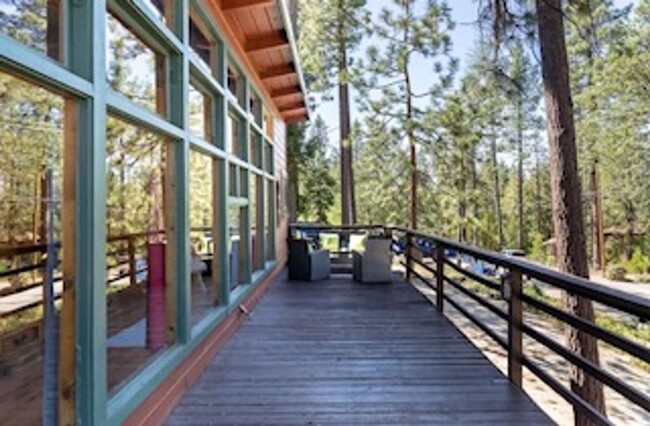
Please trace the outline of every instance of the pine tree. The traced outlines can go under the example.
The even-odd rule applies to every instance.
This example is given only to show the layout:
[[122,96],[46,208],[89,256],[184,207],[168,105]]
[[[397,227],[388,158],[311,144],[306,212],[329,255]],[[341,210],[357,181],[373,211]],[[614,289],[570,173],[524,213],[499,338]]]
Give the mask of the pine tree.
[[351,62],[351,53],[359,44],[361,40],[365,13],[365,0],[302,0],[300,4],[299,25],[300,38],[299,36],[300,49],[308,84],[313,90],[323,93],[327,98],[335,85],[338,89],[340,148],[340,175],[342,224],[356,223],[355,185],[351,135],[350,87],[352,83]]
[[[410,166],[410,226],[415,229],[418,225],[418,169],[417,146],[430,140],[423,125],[425,114],[430,108],[429,104],[423,105],[417,101],[421,98],[433,103],[433,97],[441,94],[443,89],[450,84],[456,62],[449,58],[450,42],[448,32],[453,26],[449,9],[442,1],[428,0],[423,12],[419,13],[416,9],[414,0],[394,0],[391,7],[384,7],[376,21],[369,25],[377,45],[370,46],[363,68],[365,76],[361,92],[362,110],[367,113],[366,123],[383,123],[385,130],[384,136],[394,143],[405,144],[409,152]],[[419,92],[414,82],[411,68],[416,57],[430,62],[432,74],[438,74],[438,79],[429,87]]]
[[[589,274],[586,252],[584,230],[582,220],[582,203],[578,170],[573,107],[572,102],[561,0],[536,0],[536,4],[541,53],[543,79],[547,118],[547,127],[550,150],[551,168],[551,182],[553,193],[553,218],[555,230],[558,267],[563,272],[588,278]],[[606,410],[602,384],[573,365],[571,369],[571,389],[604,415]],[[566,338],[569,348],[598,366],[599,360],[597,340],[587,333],[568,326],[566,333]],[[563,292],[563,304],[569,311],[588,321],[594,322],[593,305],[589,299]],[[591,420],[579,410],[575,410],[575,425],[591,425]]]

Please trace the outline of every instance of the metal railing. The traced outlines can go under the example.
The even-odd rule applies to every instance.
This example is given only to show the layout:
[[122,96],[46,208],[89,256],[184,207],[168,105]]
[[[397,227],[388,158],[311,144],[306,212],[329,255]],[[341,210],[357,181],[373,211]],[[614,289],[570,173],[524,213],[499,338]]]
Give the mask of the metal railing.
[[[542,266],[459,242],[401,227],[374,225],[333,226],[302,224],[292,224],[290,228],[291,237],[299,233],[329,232],[345,234],[355,231],[380,232],[393,240],[393,247],[404,256],[404,265],[408,282],[416,278],[435,292],[437,310],[442,314],[446,302],[468,319],[507,352],[508,376],[511,382],[520,389],[523,385],[523,367],[528,370],[568,402],[577,411],[588,417],[596,424],[612,424],[609,420],[587,401],[542,368],[525,353],[523,338],[527,336],[643,409],[650,412],[650,399],[648,395],[586,358],[564,346],[524,321],[524,312],[531,310],[540,311],[561,323],[587,334],[645,363],[650,363],[650,350],[647,346],[559,308],[548,302],[523,293],[525,279],[532,280],[609,307],[621,312],[639,318],[640,323],[650,321],[650,300],[613,289],[582,278],[561,273]],[[508,324],[506,338],[483,320],[456,296],[444,290],[449,287],[464,295]],[[501,269],[503,279],[495,280],[463,267],[448,256],[452,251]],[[465,280],[476,283],[490,292],[498,292],[507,303],[506,310],[478,291],[474,291],[464,284]],[[450,276],[450,270],[463,280]],[[431,263],[425,262],[424,257],[430,257]]]

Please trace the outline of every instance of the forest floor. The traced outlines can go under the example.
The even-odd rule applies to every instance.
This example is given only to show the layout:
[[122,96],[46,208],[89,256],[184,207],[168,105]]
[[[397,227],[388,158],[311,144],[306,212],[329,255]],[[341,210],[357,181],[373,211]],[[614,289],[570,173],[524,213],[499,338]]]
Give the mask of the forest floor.
[[[633,358],[605,344],[599,345],[601,364],[606,370],[645,394],[650,396],[650,372],[640,367]],[[543,410],[559,425],[574,425],[572,407],[560,396],[552,390],[528,370],[524,368],[524,389]],[[445,308],[445,316],[479,348],[494,365],[507,375],[507,353],[462,314],[446,303]],[[613,423],[623,425],[650,425],[650,413],[639,407],[609,388],[605,388],[608,416]],[[544,346],[530,338],[524,337],[525,355],[564,385],[568,386],[569,363]],[[507,339],[507,324],[499,318],[472,300],[453,289],[446,289],[453,298],[460,301],[478,318],[501,336]],[[560,324],[548,317],[536,313],[526,312],[524,320],[529,325],[558,342],[563,342],[564,336]],[[435,303],[435,293],[424,284],[416,284],[416,288]],[[490,300],[502,308],[506,308],[504,301]]]

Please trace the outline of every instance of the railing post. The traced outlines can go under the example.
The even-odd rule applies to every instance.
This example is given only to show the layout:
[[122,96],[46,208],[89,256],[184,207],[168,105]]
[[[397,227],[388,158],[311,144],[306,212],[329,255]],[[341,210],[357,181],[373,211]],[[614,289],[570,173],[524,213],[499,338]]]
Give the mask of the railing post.
[[406,281],[410,283],[413,277],[412,271],[414,266],[413,257],[412,249],[413,251],[413,240],[412,242],[413,237],[411,233],[406,233],[406,245],[405,249],[406,259]]
[[445,261],[444,247],[438,243],[435,250],[436,266],[436,304],[438,312],[443,313],[444,307],[444,259]]
[[136,266],[135,249],[135,245],[132,236],[129,236],[127,242],[128,257],[129,273],[130,285],[134,287],[137,283],[137,273]]
[[522,306],[522,276],[520,271],[511,271],[507,279],[509,287],[508,310],[508,375],[511,382],[520,389],[522,386],[522,359],[523,355],[522,348],[523,343],[522,330],[523,315]]

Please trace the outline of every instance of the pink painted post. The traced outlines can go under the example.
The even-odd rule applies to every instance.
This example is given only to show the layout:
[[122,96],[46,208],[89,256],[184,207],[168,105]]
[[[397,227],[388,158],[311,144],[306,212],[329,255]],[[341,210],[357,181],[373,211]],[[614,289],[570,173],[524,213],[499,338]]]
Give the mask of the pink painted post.
[[158,242],[147,244],[148,269],[147,296],[146,338],[147,348],[154,351],[163,348],[166,344],[165,327],[165,244]]

